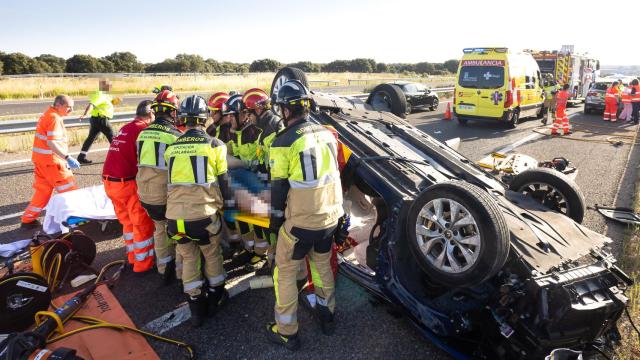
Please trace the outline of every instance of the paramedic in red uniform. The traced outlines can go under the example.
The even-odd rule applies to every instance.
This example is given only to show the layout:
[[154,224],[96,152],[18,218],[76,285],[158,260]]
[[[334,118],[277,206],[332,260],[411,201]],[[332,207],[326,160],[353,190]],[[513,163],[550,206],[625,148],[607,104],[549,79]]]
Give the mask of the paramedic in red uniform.
[[154,245],[153,240],[154,224],[141,204],[137,194],[136,175],[138,170],[137,165],[137,149],[136,140],[140,132],[150,124],[154,118],[151,108],[151,100],[145,100],[138,105],[135,119],[122,127],[111,143],[103,168],[103,181],[106,194],[112,201],[117,217],[123,228],[123,238],[126,248],[128,262],[133,265],[133,272],[145,272],[151,269],[154,263]]
[[618,82],[616,81],[606,90],[605,99],[605,109],[603,115],[603,120],[606,121],[616,122],[617,120],[618,101],[619,93]]

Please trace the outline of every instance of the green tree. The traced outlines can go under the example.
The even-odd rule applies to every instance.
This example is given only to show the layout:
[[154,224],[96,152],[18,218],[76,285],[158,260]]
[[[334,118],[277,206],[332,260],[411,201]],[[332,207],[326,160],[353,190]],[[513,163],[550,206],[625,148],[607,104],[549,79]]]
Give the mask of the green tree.
[[3,73],[3,63],[4,62],[0,61],[0,75],[4,74]]
[[375,67],[375,61],[371,59],[357,58],[358,59],[351,60],[348,67],[348,71],[360,73],[371,73]]
[[47,72],[51,69],[46,63],[41,62],[21,53],[12,53],[8,54],[4,54],[0,56],[0,60],[3,64],[4,67],[3,72],[8,75],[31,74]]
[[100,60],[90,55],[83,55],[75,55],[70,58],[66,60],[65,72],[70,73],[97,73],[102,71],[103,67]]
[[345,72],[349,71],[351,61],[347,60],[335,60],[323,66],[323,67],[322,71],[327,72]]
[[418,62],[420,63],[416,63],[414,68],[416,73],[423,74],[429,74],[433,72],[435,68],[433,63],[426,62]]
[[300,61],[295,63],[287,64],[287,66],[297,68],[307,73],[314,72],[320,72],[321,68],[321,64],[314,63],[307,61]]
[[241,64],[236,64],[235,71],[235,72],[240,73],[248,73],[249,71],[250,65],[245,63]]
[[255,60],[251,63],[249,67],[249,72],[276,72],[282,65],[281,63],[275,60],[266,58],[268,59]]
[[208,71],[208,65],[205,61],[200,55],[184,54],[178,54],[175,58],[177,64],[177,68],[178,72],[194,72],[203,73]]
[[176,60],[172,59],[166,59],[160,63],[150,64],[145,68],[145,72],[150,73],[169,73],[178,72],[178,64]]
[[43,54],[34,58],[34,59],[42,63],[46,64],[50,70],[46,72],[56,73],[60,73],[64,72],[66,64],[66,59],[49,54]]
[[443,64],[447,71],[451,73],[457,73],[458,68],[459,64],[459,60],[455,59],[452,59],[445,61],[444,64]]
[[378,73],[385,73],[390,72],[389,67],[387,64],[383,63],[377,63],[376,65],[375,72]]
[[127,73],[140,72],[144,70],[144,66],[138,61],[137,56],[130,52],[115,52],[103,58],[109,61],[113,64],[114,72],[123,72]]
[[104,58],[99,58],[98,61],[100,65],[100,71],[98,72],[107,73],[113,73],[115,72],[114,65],[112,62]]
[[211,58],[204,61],[207,63],[209,72],[218,73],[224,72],[223,67],[217,60]]

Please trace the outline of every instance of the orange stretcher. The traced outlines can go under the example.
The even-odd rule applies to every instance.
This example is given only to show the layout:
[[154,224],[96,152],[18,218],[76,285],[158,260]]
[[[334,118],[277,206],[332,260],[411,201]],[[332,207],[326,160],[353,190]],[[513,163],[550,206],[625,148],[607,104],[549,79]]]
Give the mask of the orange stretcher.
[[244,212],[240,212],[236,217],[236,220],[257,226],[259,226],[265,228],[269,228],[269,218],[267,217],[262,217],[248,213]]
[[[53,350],[60,348],[70,348],[76,350],[78,356],[86,360],[127,359],[160,359],[148,343],[144,336],[130,331],[120,331],[108,328],[99,328],[84,331],[77,333],[48,345],[46,349]],[[135,327],[135,325],[106,285],[101,285],[88,297],[86,302],[75,315],[94,317],[109,323]],[[63,325],[65,333],[88,325],[75,320],[70,320]],[[69,294],[53,299],[53,304],[60,305],[76,294]],[[61,335],[57,333],[52,336]]]

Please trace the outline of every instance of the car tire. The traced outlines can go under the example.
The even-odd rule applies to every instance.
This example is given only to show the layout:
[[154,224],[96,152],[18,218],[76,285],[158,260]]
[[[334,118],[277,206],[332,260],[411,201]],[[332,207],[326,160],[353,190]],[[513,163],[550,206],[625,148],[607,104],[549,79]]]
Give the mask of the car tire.
[[[432,185],[419,194],[409,210],[406,227],[408,235],[409,246],[420,267],[432,281],[451,287],[471,287],[492,277],[502,268],[508,256],[510,244],[510,233],[505,219],[495,200],[484,190],[467,182],[452,181]],[[458,209],[455,213],[451,209]]]
[[373,110],[390,112],[399,117],[406,118],[408,103],[406,97],[400,88],[392,84],[378,84],[368,96],[366,103],[371,106]]
[[458,116],[456,116],[458,123],[458,124],[462,126],[466,126],[468,123],[468,119]]
[[[559,212],[572,219],[578,223],[582,223],[585,211],[585,203],[584,196],[575,182],[557,170],[546,168],[534,168],[523,172],[513,177],[509,185],[510,190],[526,195],[540,203],[548,209]],[[556,194],[552,196],[554,189]]]
[[274,101],[278,90],[282,84],[288,80],[298,80],[309,89],[308,81],[304,72],[298,68],[290,67],[283,67],[275,75],[271,85],[271,96]]
[[514,129],[517,128],[518,125],[520,121],[519,116],[519,111],[516,110],[511,114],[509,119],[506,124],[508,128]]
[[434,98],[432,104],[429,108],[432,112],[433,111],[437,110],[439,104],[439,100],[438,98]]

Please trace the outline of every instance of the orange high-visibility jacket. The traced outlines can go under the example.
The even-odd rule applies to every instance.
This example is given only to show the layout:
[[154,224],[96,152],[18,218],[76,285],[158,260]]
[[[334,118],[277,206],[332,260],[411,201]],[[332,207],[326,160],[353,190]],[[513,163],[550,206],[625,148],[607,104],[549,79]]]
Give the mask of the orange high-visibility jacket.
[[62,118],[52,106],[41,117],[38,121],[32,149],[32,162],[35,164],[66,164],[66,160],[54,154],[47,144],[47,140],[52,140],[59,141],[62,145],[63,152],[68,152],[67,141],[67,133]]

